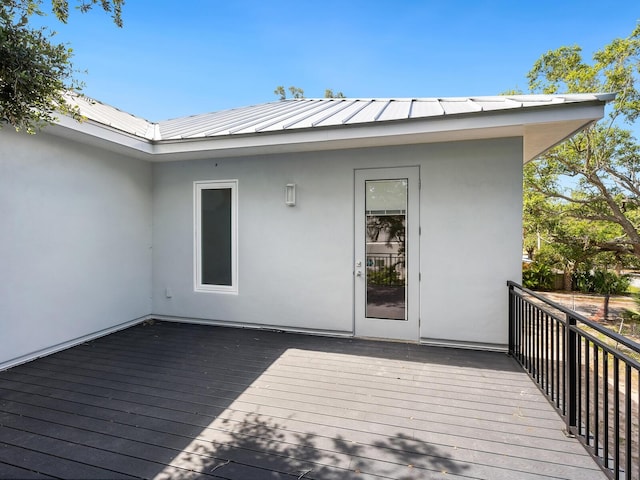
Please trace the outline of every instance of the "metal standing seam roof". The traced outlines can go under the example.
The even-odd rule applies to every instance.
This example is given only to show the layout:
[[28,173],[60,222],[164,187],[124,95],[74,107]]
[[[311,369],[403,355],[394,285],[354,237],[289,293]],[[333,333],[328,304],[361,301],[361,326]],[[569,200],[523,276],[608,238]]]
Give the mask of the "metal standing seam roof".
[[523,95],[434,98],[417,98],[363,99],[359,98],[333,99],[291,99],[156,122],[151,122],[95,100],[80,96],[68,96],[69,103],[78,106],[82,115],[93,121],[150,141],[172,141],[184,139],[197,139],[293,130],[384,122],[411,119],[419,119],[505,110],[525,109],[552,105],[593,101],[610,101],[614,96],[610,94],[567,94],[563,95]]

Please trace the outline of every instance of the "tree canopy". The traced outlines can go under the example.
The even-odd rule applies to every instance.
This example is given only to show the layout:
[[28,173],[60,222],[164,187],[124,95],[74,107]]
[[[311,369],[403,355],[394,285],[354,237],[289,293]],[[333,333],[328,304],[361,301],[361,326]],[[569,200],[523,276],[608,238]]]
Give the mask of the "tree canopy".
[[[292,98],[296,99],[305,98],[303,89],[293,86],[287,88]],[[326,89],[324,93],[324,98],[346,98],[342,91],[335,92],[331,89]],[[279,97],[280,100],[284,100],[287,99],[287,92],[284,86],[277,86],[275,90],[274,89],[274,94]]]
[[537,60],[528,75],[530,92],[547,94],[612,92],[616,94],[605,118],[526,166],[524,180],[524,249],[545,255],[559,266],[571,270],[581,263],[632,264],[640,261],[640,147],[630,128],[640,115],[640,25],[628,37],[614,40],[593,54],[591,63],[584,60],[580,46],[561,47],[546,53]]
[[[82,85],[74,78],[75,71],[72,62],[72,49],[66,45],[54,42],[55,32],[46,27],[36,28],[30,25],[30,18],[47,15],[42,8],[43,0],[0,0],[0,128],[6,123],[18,130],[25,130],[32,133],[54,120],[57,112],[66,113],[78,117],[77,111],[69,107],[64,97],[69,90],[79,91]],[[96,6],[111,14],[114,23],[118,26],[122,26],[122,8],[125,0],[79,0],[74,7],[82,12],[86,12]],[[59,21],[66,23],[69,17],[69,0],[51,0],[51,11]]]

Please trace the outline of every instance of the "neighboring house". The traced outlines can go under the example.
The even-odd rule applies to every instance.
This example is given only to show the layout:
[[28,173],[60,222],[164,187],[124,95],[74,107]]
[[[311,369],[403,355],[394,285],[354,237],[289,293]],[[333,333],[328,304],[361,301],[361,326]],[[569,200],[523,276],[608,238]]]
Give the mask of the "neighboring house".
[[[0,270],[4,279],[0,294],[0,368],[4,368],[150,318],[400,340],[502,350],[507,344],[507,280],[521,280],[522,165],[603,116],[604,106],[612,95],[578,95],[369,100],[339,99],[288,100],[153,123],[97,102],[73,98],[87,118],[82,124],[65,117],[35,136],[15,133],[8,126],[0,130]],[[391,319],[369,307],[373,299],[368,286],[365,215],[384,210],[403,211],[405,268],[402,297]],[[374,197],[367,194],[373,184],[378,189]]]

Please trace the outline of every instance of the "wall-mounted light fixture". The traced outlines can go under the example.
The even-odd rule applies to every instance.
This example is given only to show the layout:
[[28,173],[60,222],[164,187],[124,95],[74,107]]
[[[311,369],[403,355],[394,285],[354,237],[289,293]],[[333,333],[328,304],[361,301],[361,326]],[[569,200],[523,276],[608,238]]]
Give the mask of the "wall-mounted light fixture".
[[290,183],[292,184],[286,184],[285,189],[285,204],[288,206],[295,206],[296,202],[296,184]]

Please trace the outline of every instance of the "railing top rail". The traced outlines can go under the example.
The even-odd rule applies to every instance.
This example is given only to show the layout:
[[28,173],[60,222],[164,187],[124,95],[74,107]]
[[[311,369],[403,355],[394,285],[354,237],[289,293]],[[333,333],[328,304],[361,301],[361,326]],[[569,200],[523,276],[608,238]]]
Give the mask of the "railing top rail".
[[543,296],[512,281],[507,281],[507,286],[516,288],[521,291],[564,313],[579,322],[601,333],[614,340],[618,343],[640,354],[640,344],[631,340],[628,338],[603,327],[594,321],[590,320],[576,312],[553,301],[548,299]]

